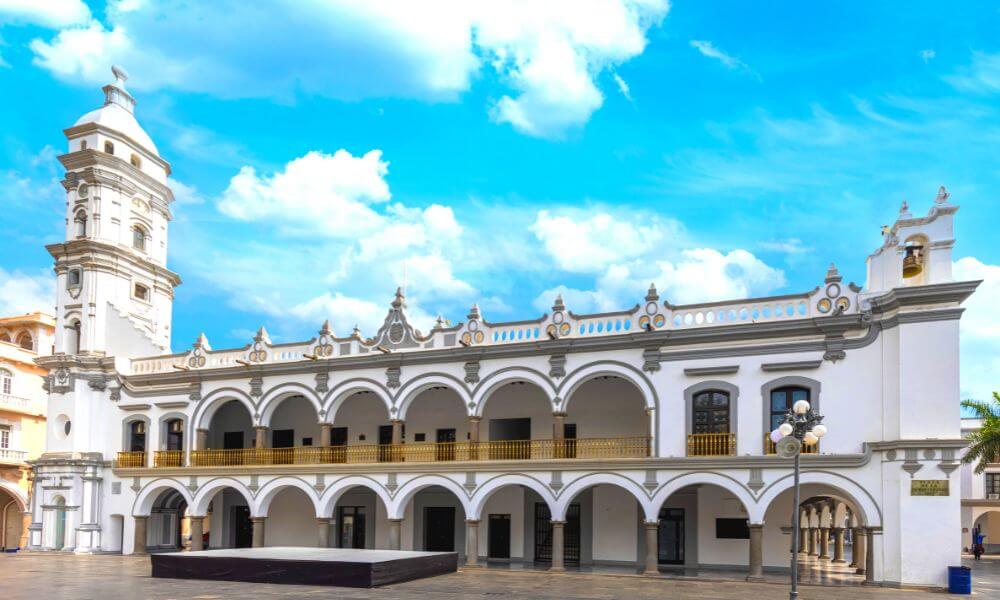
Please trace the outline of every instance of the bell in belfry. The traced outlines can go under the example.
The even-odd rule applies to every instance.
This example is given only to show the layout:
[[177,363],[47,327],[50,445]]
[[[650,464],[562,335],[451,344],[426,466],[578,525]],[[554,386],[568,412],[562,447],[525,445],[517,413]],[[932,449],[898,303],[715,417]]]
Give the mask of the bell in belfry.
[[905,249],[905,255],[903,261],[903,269],[902,273],[904,278],[911,278],[919,275],[922,271],[922,267],[920,257],[922,246],[916,245],[908,245]]

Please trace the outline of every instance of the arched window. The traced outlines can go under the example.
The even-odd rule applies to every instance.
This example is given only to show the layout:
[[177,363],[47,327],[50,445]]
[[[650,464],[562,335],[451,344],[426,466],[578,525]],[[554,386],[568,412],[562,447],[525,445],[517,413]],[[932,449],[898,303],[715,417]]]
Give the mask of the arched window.
[[78,269],[72,269],[68,271],[67,278],[67,288],[73,288],[81,286],[81,271]]
[[149,289],[145,286],[141,284],[136,283],[134,287],[134,298],[144,301],[149,301]]
[[134,249],[144,252],[146,249],[146,234],[143,228],[137,225],[132,227],[132,245]]
[[130,158],[130,161],[131,165],[137,168],[141,168],[141,160],[138,155],[134,154],[132,154]]
[[114,146],[112,142],[108,141],[107,140],[104,144],[104,152],[110,154],[114,154]]
[[183,450],[183,438],[184,424],[182,419],[172,419],[166,422],[166,450],[171,451],[178,451]]
[[81,350],[81,324],[79,320],[74,320],[71,324],[69,331],[67,333],[68,337],[66,347],[67,351],[73,354],[79,354]]
[[9,395],[12,393],[12,385],[13,375],[11,371],[4,369],[0,369],[0,394]]
[[86,150],[88,145],[86,140],[82,140],[80,146],[80,150]]
[[145,452],[146,448],[146,423],[143,421],[134,421],[129,424],[129,451],[134,452]]
[[720,390],[706,390],[693,395],[692,426],[692,434],[730,433],[730,393]]
[[772,390],[770,394],[770,427],[768,431],[772,431],[778,427],[784,420],[786,414],[791,409],[795,402],[802,400],[812,401],[809,389],[796,386],[787,386]]
[[17,345],[24,349],[29,350],[34,350],[33,336],[28,332],[23,332],[18,335],[17,340]]
[[87,216],[86,212],[81,210],[76,213],[74,220],[74,230],[76,238],[82,238],[86,236],[87,232]]

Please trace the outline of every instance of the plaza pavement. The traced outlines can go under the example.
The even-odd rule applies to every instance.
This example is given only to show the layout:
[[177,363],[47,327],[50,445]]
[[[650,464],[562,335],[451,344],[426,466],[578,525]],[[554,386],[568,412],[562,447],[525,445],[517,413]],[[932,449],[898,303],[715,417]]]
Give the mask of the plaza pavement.
[[[583,573],[575,572],[556,574],[533,570],[463,569],[457,573],[374,589],[340,588],[161,579],[150,578],[149,557],[24,553],[0,555],[0,600],[37,600],[60,599],[86,600],[151,599],[208,600],[235,598],[243,600],[335,598],[339,600],[397,599],[448,600],[471,598],[515,600],[526,599],[637,599],[760,600],[788,598],[788,586],[774,582],[760,583],[720,580],[711,581],[668,578],[650,578],[627,574]],[[932,600],[969,597],[911,590],[896,590],[877,587],[808,585],[801,588],[800,598],[804,600]],[[982,561],[975,565],[973,577],[976,591],[973,597],[1000,598],[1000,559]]]

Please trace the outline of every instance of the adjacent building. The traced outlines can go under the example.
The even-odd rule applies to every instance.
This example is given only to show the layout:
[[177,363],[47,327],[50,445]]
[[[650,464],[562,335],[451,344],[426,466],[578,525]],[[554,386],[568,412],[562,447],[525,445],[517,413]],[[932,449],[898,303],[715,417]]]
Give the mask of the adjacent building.
[[[971,553],[975,535],[984,535],[983,545],[986,552],[991,554],[1000,553],[1000,463],[990,463],[985,466],[983,473],[975,473],[976,463],[962,464],[961,486],[962,526],[962,549]],[[982,420],[975,418],[962,418],[962,437],[980,429]]]
[[[905,205],[892,226],[870,225],[874,247],[863,286],[847,282],[833,265],[802,293],[676,306],[653,288],[617,313],[577,314],[559,298],[538,319],[494,323],[475,305],[457,325],[441,319],[428,331],[419,331],[408,319],[405,296],[397,291],[377,332],[336,332],[325,322],[308,341],[275,344],[263,327],[240,348],[214,348],[203,334],[182,352],[171,353],[170,307],[180,278],[166,266],[171,212],[170,167],[134,118],[134,101],[117,69],[117,80],[104,88],[106,103],[65,130],[66,240],[49,246],[57,277],[55,353],[37,362],[49,371],[48,450],[35,464],[30,547],[43,550],[149,552],[190,543],[191,548],[285,545],[454,550],[467,562],[536,562],[557,571],[576,565],[622,565],[649,572],[676,567],[742,569],[752,579],[789,565],[792,515],[803,524],[803,550],[817,564],[854,565],[860,577],[890,585],[942,586],[961,549],[960,516],[959,318],[978,282],[953,281],[954,206],[943,188],[924,216],[913,216]],[[824,414],[829,433],[803,457],[803,504],[793,507],[791,461],[777,457],[768,435],[794,403],[803,398]]]
[[35,364],[37,357],[51,354],[55,322],[52,316],[42,313],[33,313],[20,316],[0,318],[0,551],[14,551],[26,547],[27,531],[30,515],[27,511],[31,489],[31,470],[27,460],[37,458],[44,452],[46,431],[45,421],[47,395],[43,389],[44,369]]

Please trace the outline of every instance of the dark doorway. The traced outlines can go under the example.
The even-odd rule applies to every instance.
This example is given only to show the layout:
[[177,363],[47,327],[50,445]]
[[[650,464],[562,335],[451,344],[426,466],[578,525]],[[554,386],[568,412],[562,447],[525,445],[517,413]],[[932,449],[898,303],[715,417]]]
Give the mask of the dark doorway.
[[290,448],[294,446],[294,429],[286,429],[282,430],[272,430],[272,448]]
[[248,548],[252,546],[253,524],[250,517],[250,510],[248,506],[233,506],[231,509],[231,522],[234,529],[234,548]]
[[437,429],[436,436],[437,445],[435,451],[435,459],[438,461],[451,461],[455,460],[456,429],[453,428],[449,429]]
[[390,462],[392,455],[392,441],[393,425],[385,425],[379,426],[378,437],[378,442],[379,446],[378,451],[379,462]]
[[489,435],[490,441],[506,441],[506,444],[490,444],[490,459],[501,460],[522,460],[531,458],[531,418],[505,418],[503,419],[491,419],[489,425]]
[[[551,515],[548,505],[544,503],[535,503],[535,562],[551,562],[552,556],[552,532]],[[579,564],[580,556],[580,507],[579,503],[573,503],[568,508],[564,530],[564,563],[569,564]]]
[[223,449],[240,449],[244,448],[244,432],[240,431],[236,431],[234,432],[224,432],[223,437]]
[[347,455],[348,427],[334,427],[331,431],[331,439],[330,462],[337,463],[347,463]]
[[426,551],[455,552],[455,507],[426,507],[424,513],[424,538]]
[[684,520],[685,516],[684,509],[674,508],[662,508],[659,514],[658,539],[658,563],[663,564],[684,564],[684,551],[685,535]]
[[365,508],[361,506],[344,506],[339,508],[338,529],[338,535],[341,548],[365,549],[365,533],[366,527]]
[[135,421],[130,426],[130,442],[129,444],[131,452],[145,452],[146,448],[146,424],[142,421]]
[[490,514],[488,520],[488,559],[510,559],[511,533],[511,519],[509,514]]
[[166,450],[171,451],[179,451],[183,450],[183,421],[179,419],[169,420],[167,424],[167,437]]
[[564,426],[564,458],[576,458],[576,452],[577,448],[576,444],[577,432],[577,427],[575,423],[566,423]]

